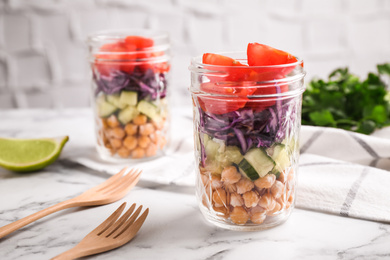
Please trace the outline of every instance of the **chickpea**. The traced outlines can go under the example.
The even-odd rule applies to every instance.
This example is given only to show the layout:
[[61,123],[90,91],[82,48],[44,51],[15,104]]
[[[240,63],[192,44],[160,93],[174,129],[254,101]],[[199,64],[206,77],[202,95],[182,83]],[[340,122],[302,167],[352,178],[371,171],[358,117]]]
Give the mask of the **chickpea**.
[[149,137],[153,143],[158,144],[158,141],[160,137],[160,133],[161,132],[157,131],[156,132],[149,135]]
[[268,210],[266,214],[270,216],[271,215],[273,215],[281,210],[282,210],[283,206],[281,204],[277,203],[276,203],[274,208],[271,210],[269,212]]
[[242,178],[236,183],[237,189],[237,193],[242,194],[243,194],[253,189],[254,187],[254,185],[252,181],[246,178]]
[[133,119],[133,123],[136,125],[142,125],[146,123],[147,121],[147,117],[144,115],[140,114],[138,115]]
[[272,196],[271,194],[267,193],[262,196],[261,197],[258,203],[259,206],[269,211],[270,210],[271,210],[275,207],[276,201]]
[[163,129],[165,122],[165,120],[162,120],[158,121],[154,121],[152,122],[156,129],[160,130]]
[[157,145],[156,145],[152,143],[150,143],[150,144],[146,149],[146,155],[147,157],[151,157],[155,155],[156,155],[158,149]]
[[108,128],[109,127],[107,121],[107,119],[103,118],[101,118],[101,124],[103,128]]
[[138,145],[142,148],[147,148],[151,142],[150,138],[146,136],[141,136],[138,140]]
[[252,214],[250,218],[252,222],[253,223],[258,224],[262,224],[266,218],[266,216],[265,212],[259,212]]
[[274,183],[276,179],[276,176],[273,174],[267,174],[265,176],[254,181],[255,186],[261,189],[266,189],[271,187]]
[[224,187],[226,191],[230,193],[234,193],[237,192],[237,188],[236,184],[234,184],[224,183]]
[[209,177],[205,174],[200,174],[200,179],[202,182],[204,186],[208,184],[209,182]]
[[245,205],[244,204],[244,201],[241,195],[236,193],[231,193],[230,201],[230,205],[234,207],[241,206]]
[[216,175],[211,175],[210,182],[210,184],[213,189],[217,189],[222,188],[222,184],[223,185],[221,181],[221,177]]
[[143,125],[140,125],[139,129],[139,133],[142,135],[147,136],[151,134],[155,131],[155,129],[153,125],[154,124],[148,123],[147,123]]
[[109,136],[117,139],[121,139],[126,135],[124,130],[120,127],[117,127],[110,129],[109,133],[108,131]]
[[253,191],[249,191],[245,193],[242,196],[244,200],[245,205],[248,209],[249,208],[257,206],[259,199],[258,195]]
[[120,139],[112,138],[109,140],[112,147],[112,148],[117,149],[121,147],[122,147],[122,141]]
[[107,125],[112,128],[119,126],[120,124],[118,120],[115,115],[112,115],[106,119]]
[[123,144],[128,150],[132,150],[137,147],[138,142],[136,137],[132,136],[128,136],[124,139]]
[[228,216],[228,209],[225,207],[215,207],[214,205],[213,210],[216,212],[221,214],[217,214],[217,215],[222,217],[226,219]]
[[225,206],[227,202],[227,198],[226,191],[224,189],[218,188],[220,189],[215,190],[212,197],[214,202],[214,206],[217,207],[223,207]]
[[229,166],[224,168],[221,174],[221,179],[224,183],[228,184],[232,184],[236,183],[240,180],[242,175],[238,172],[236,167],[234,166]]
[[159,148],[162,149],[163,149],[167,142],[166,138],[163,136],[161,136],[159,143]]
[[282,182],[278,181],[276,181],[272,187],[271,186],[271,190],[270,188],[272,194],[276,199],[281,197],[284,191],[284,184]]
[[125,131],[127,135],[136,135],[138,132],[138,126],[133,124],[130,124],[130,123],[125,126]]
[[249,219],[249,215],[246,210],[242,207],[238,206],[240,207],[234,207],[231,213],[230,214],[231,221],[236,224],[245,224]]
[[108,142],[104,144],[107,149],[113,149],[113,148],[110,142]]
[[143,148],[139,147],[135,148],[131,153],[131,157],[133,158],[140,159],[138,158],[143,158],[145,155],[145,150]]
[[118,148],[117,153],[118,155],[123,158],[128,158],[130,155],[130,151],[124,147],[123,147],[119,149]]

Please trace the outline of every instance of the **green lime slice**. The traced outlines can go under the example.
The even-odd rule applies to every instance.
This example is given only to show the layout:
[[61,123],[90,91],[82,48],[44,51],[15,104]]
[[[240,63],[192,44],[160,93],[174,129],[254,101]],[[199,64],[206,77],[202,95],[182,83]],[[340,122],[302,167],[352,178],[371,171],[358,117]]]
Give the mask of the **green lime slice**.
[[68,140],[68,136],[62,136],[64,137],[53,138],[31,139],[0,138],[0,166],[13,171],[22,172],[27,172],[41,169],[51,164],[57,159],[61,152],[63,147]]

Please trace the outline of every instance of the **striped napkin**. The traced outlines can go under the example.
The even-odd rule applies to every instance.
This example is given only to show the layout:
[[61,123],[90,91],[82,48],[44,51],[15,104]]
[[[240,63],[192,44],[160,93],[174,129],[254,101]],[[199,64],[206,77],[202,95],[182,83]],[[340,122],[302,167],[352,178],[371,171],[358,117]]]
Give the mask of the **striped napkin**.
[[384,129],[373,136],[369,136],[338,129],[319,127],[303,126],[301,132],[301,152],[298,181],[296,206],[300,208],[382,222],[390,222],[390,128]]
[[[390,222],[390,127],[378,132],[373,137],[337,129],[320,127],[302,126],[301,131],[301,154],[298,181],[296,207],[340,215],[377,221]],[[69,149],[65,158],[96,170],[114,174],[125,166],[136,167],[143,169],[141,180],[168,185],[194,186],[195,180],[195,167],[193,146],[192,115],[186,110],[172,110],[171,139],[170,144],[162,157],[150,161],[127,163],[108,163],[100,159],[95,151],[93,139],[86,141],[73,149]],[[91,136],[86,131],[83,136]]]

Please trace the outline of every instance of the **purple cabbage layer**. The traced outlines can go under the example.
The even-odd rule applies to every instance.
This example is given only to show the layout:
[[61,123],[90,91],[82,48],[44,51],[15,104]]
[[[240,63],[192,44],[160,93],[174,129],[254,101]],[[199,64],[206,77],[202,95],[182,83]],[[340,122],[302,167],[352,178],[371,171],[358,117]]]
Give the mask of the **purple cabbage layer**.
[[[199,131],[217,139],[224,140],[227,146],[236,146],[240,148],[242,154],[244,154],[250,149],[254,147],[269,147],[273,144],[282,142],[287,134],[294,128],[290,125],[295,121],[296,113],[295,99],[283,100],[285,101],[278,100],[276,104],[257,113],[251,109],[246,108],[220,115],[205,112],[199,107],[200,119]],[[204,146],[201,137],[201,160],[203,165],[206,158]]]
[[94,73],[93,78],[97,86],[95,94],[96,95],[100,92],[107,94],[114,94],[124,90],[129,91],[136,91],[138,94],[139,101],[148,97],[152,101],[157,99],[166,97],[167,86],[167,82],[166,77],[164,73],[154,73],[152,69],[148,69],[146,72],[142,72],[136,69],[130,74],[122,71],[116,70],[112,71],[109,76],[101,75],[97,75],[97,73]]

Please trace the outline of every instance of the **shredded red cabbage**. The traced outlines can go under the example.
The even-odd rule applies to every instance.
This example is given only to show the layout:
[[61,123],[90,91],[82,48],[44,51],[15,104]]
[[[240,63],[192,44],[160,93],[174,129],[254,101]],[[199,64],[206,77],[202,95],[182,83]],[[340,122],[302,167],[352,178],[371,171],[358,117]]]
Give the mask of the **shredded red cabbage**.
[[[262,111],[256,112],[250,108],[246,108],[220,115],[205,112],[200,108],[200,127],[199,131],[208,135],[214,138],[220,139],[225,141],[226,145],[236,146],[240,148],[242,154],[244,154],[253,147],[269,147],[274,143],[283,141],[287,132],[292,130],[291,124],[294,120],[296,112],[295,103],[292,99],[288,100],[278,100],[275,104]],[[205,158],[203,146],[201,150],[202,164],[204,164]]]
[[94,73],[93,78],[97,86],[96,90],[95,95],[102,91],[106,94],[113,94],[118,93],[123,90],[132,91],[137,91],[139,99],[144,99],[148,97],[151,100],[155,100],[159,98],[165,98],[167,89],[167,81],[164,73],[156,73],[150,68],[145,72],[136,69],[130,74],[119,70],[112,70],[109,76],[101,75],[97,73]]

